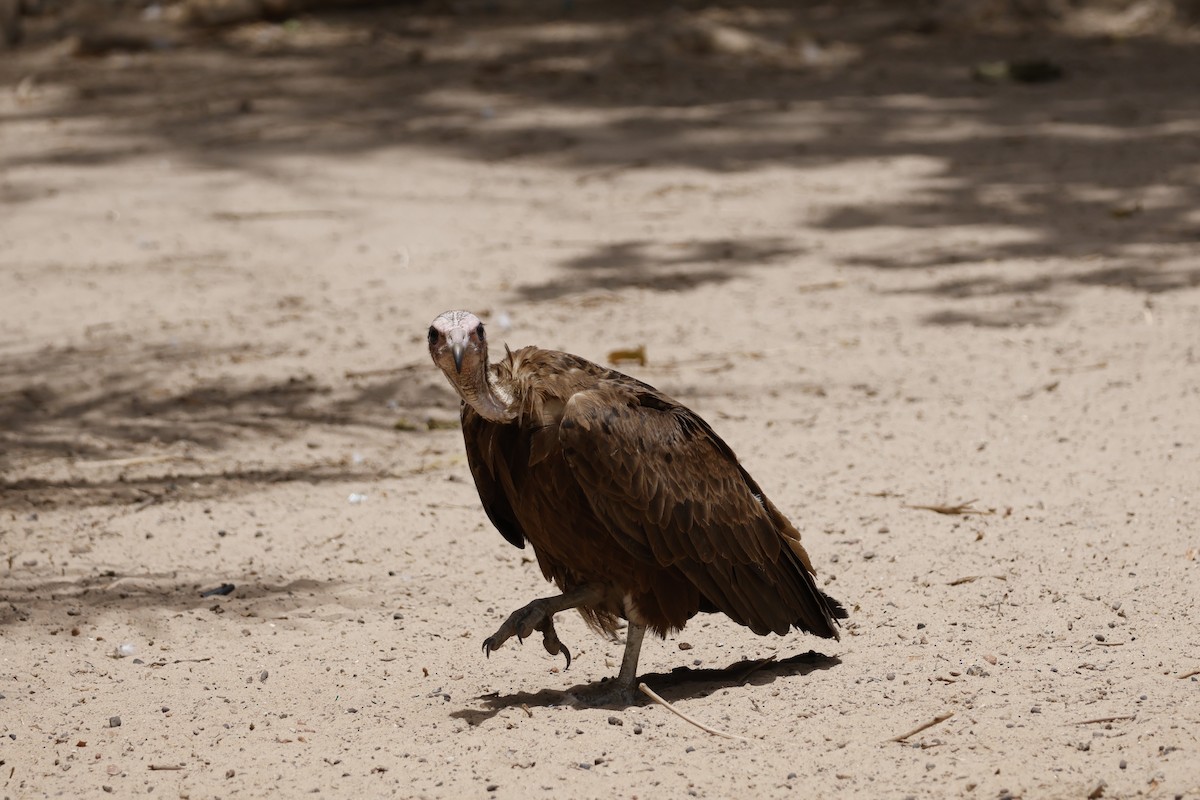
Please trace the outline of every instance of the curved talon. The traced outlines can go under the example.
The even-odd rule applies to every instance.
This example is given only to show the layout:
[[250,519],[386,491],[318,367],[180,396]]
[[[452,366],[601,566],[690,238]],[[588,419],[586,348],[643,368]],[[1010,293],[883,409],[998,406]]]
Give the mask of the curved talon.
[[559,647],[560,647],[566,659],[566,665],[563,670],[566,671],[570,666],[572,658],[570,651],[565,644],[559,643]]
[[484,653],[486,657],[490,659],[490,654],[493,649],[492,643],[492,639],[493,638],[489,637],[484,640],[482,647]]

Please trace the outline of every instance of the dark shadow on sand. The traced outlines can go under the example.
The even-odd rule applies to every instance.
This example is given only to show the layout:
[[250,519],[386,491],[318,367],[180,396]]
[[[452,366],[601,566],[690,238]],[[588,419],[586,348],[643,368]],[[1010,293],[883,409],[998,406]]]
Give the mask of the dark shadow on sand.
[[[734,688],[749,683],[760,685],[834,668],[842,662],[838,657],[809,651],[779,660],[742,660],[721,668],[696,668],[680,666],[667,673],[642,673],[638,679],[669,702],[701,698],[723,689]],[[477,698],[484,708],[463,709],[450,713],[452,717],[465,720],[472,725],[482,724],[506,708],[581,705],[585,707],[622,708],[623,704],[589,705],[587,698],[589,693],[605,690],[606,681],[590,684],[579,684],[563,690],[543,689],[537,692],[520,691],[507,694],[494,693]],[[646,705],[652,701],[640,693],[637,705]]]

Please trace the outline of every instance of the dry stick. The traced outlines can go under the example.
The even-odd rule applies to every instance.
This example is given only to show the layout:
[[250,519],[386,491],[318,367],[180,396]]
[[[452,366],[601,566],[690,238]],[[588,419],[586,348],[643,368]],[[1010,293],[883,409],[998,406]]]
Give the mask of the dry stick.
[[1090,719],[1072,723],[1074,725],[1082,725],[1132,720],[1136,718],[1136,714],[1129,715],[1125,715]]
[[153,771],[161,771],[168,770],[166,771],[183,770],[185,766],[179,765],[162,765],[150,764],[149,769]]
[[166,462],[176,460],[196,460],[194,456],[179,454],[166,454],[164,455],[146,456],[101,460],[76,460],[73,466],[98,468],[105,467],[123,467]]
[[777,655],[773,654],[757,661],[742,673],[736,681],[740,684],[744,683],[751,675],[768,664],[775,662]]
[[948,586],[955,586],[972,582],[981,578],[988,577],[1003,581],[1007,581],[1007,576],[1001,575],[970,575],[948,582]]
[[940,714],[929,721],[901,735],[892,738],[887,741],[893,742],[902,742],[906,739],[912,736],[947,720],[953,716],[954,712],[951,711]]
[[747,738],[710,727],[690,717],[678,709],[652,690],[643,682],[638,685],[639,690],[648,696],[655,702],[661,705],[682,719],[708,733],[726,738],[747,742]]
[[791,291],[800,293],[813,292],[841,288],[847,282],[840,280],[836,280],[827,282],[813,283],[792,288]]
[[937,504],[938,505],[920,504],[906,504],[906,507],[919,510],[926,510],[945,515],[960,515],[964,516],[973,515],[991,515],[993,512],[989,510],[982,510],[973,508],[973,504],[978,501],[973,499],[955,505]]
[[1194,670],[1187,673],[1176,677],[1180,679],[1186,679],[1195,676],[1200,675],[1200,670]]

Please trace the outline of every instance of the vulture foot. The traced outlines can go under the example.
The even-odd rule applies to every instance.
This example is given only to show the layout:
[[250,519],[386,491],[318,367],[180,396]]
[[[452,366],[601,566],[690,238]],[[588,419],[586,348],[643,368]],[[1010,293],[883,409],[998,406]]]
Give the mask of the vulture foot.
[[547,652],[552,655],[564,654],[566,661],[566,668],[569,668],[572,656],[569,650],[559,639],[553,624],[553,614],[559,610],[557,600],[560,598],[543,598],[532,602],[512,613],[494,634],[486,639],[483,644],[483,652],[488,656],[515,635],[521,642],[536,630],[543,634],[543,644]]
[[575,696],[582,705],[593,706],[628,706],[637,705],[641,699],[637,687],[637,665],[646,626],[630,622],[626,635],[626,645],[619,674],[616,678],[589,689]]

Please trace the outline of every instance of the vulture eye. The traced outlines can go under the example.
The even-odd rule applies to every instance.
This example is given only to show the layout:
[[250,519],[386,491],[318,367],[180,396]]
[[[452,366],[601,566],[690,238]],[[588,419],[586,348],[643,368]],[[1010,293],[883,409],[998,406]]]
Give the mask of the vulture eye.
[[428,331],[427,339],[430,345],[434,345],[438,341],[439,333],[435,327],[431,326]]
[[484,326],[481,322],[476,329],[476,334],[480,340],[485,340],[485,333]]

